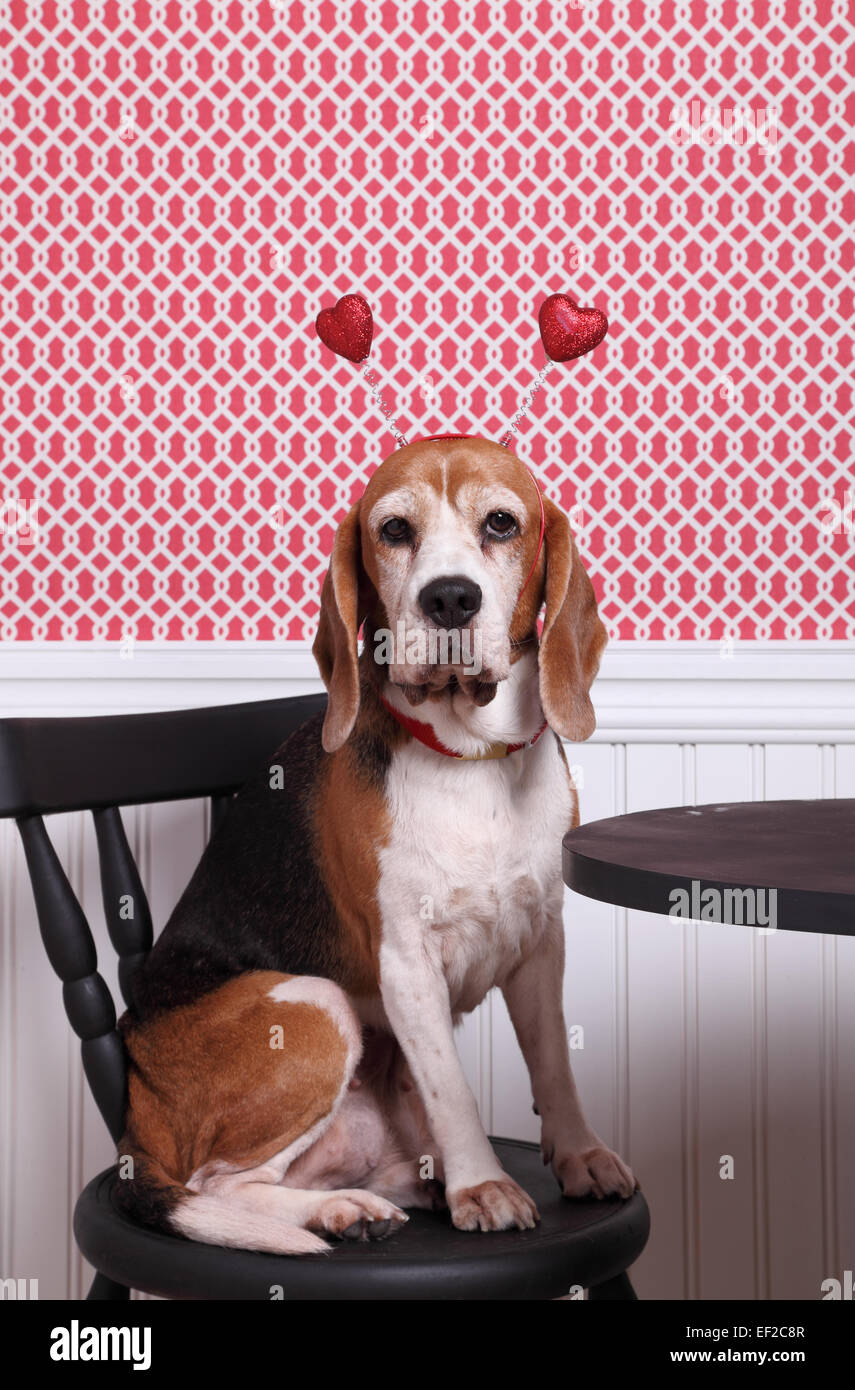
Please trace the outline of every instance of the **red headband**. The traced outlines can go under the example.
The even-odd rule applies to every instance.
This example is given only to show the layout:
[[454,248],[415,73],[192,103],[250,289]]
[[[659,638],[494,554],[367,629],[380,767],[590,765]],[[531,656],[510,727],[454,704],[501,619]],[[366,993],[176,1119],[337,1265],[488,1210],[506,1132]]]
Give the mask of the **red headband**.
[[[548,358],[499,443],[508,448],[521,419],[528,411],[547,374],[555,363],[569,361],[588,353],[602,341],[608,329],[607,317],[600,310],[580,308],[568,295],[552,294],[540,304],[538,319],[541,340]],[[367,361],[372,344],[374,323],[370,306],[360,294],[349,294],[339,299],[334,306],[323,309],[316,317],[316,330],[321,341],[333,352],[361,366],[362,374],[400,447],[408,441],[398,427],[378,388],[376,374]],[[541,490],[531,470],[524,464],[536,488],[540,512],[540,532],[534,560],[518,597],[522,595],[533,575],[542,551],[545,534],[545,512]],[[475,437],[459,434],[426,436],[427,441],[454,438],[465,439]]]

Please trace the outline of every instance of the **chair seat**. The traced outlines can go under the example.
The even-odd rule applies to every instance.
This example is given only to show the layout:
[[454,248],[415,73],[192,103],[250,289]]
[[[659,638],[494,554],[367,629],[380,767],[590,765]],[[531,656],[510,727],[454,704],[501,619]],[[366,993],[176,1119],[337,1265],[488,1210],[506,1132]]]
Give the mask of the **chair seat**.
[[389,1300],[476,1299],[550,1300],[568,1293],[573,1286],[590,1288],[620,1275],[642,1253],[649,1231],[649,1211],[640,1191],[628,1199],[571,1201],[562,1197],[551,1171],[543,1166],[537,1144],[495,1138],[491,1141],[504,1168],[534,1198],[542,1218],[535,1230],[488,1233],[459,1232],[451,1226],[447,1213],[411,1212],[408,1224],[398,1233],[380,1242],[334,1244],[331,1255],[280,1256],[207,1245],[155,1232],[132,1222],[114,1205],[115,1167],[104,1171],[89,1183],[79,1198],[74,1214],[74,1235],[83,1254],[98,1270],[119,1284],[171,1299],[270,1299],[278,1286],[284,1299]]

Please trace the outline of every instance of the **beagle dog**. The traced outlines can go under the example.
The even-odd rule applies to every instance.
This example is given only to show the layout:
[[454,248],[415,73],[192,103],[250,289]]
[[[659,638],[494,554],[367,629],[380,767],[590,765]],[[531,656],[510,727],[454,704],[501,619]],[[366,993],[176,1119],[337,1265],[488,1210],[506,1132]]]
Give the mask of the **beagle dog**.
[[[137,1220],[199,1241],[288,1254],[329,1250],[325,1237],[380,1238],[407,1222],[406,1208],[447,1206],[451,1222],[461,1230],[531,1229],[539,1219],[533,1200],[503,1171],[485,1134],[455,1047],[454,1025],[496,986],[502,990],[530,1075],[544,1156],[567,1198],[633,1194],[634,1175],[587,1124],[573,1083],[563,1011],[562,835],[578,822],[577,799],[560,740],[584,741],[596,727],[589,692],[607,638],[567,520],[510,450],[481,438],[449,436],[407,444],[385,460],[339,528],[323,589],[315,655],[329,695],[326,713],[300,727],[235,799],[133,986],[133,1001],[121,1024],[129,1058],[129,1099],[117,1199]],[[427,640],[458,633],[479,649],[477,662]]]

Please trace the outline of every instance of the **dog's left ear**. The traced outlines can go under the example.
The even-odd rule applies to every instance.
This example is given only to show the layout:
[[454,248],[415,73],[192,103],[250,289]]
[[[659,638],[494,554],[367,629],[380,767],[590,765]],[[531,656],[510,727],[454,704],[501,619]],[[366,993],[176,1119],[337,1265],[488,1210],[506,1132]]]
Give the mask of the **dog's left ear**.
[[567,517],[553,502],[544,497],[546,562],[544,623],[539,652],[539,678],[541,703],[548,725],[560,735],[573,742],[583,741],[593,733],[597,723],[589,694],[607,638],[606,630],[599,617],[594,589],[580,559]]
[[358,632],[367,612],[365,593],[367,581],[362,565],[359,517],[360,506],[357,502],[337,529],[330,565],[322,586],[319,626],[312,650],[329,695],[329,700],[322,733],[324,751],[334,752],[344,744],[352,731],[358,713],[360,693],[357,642]]

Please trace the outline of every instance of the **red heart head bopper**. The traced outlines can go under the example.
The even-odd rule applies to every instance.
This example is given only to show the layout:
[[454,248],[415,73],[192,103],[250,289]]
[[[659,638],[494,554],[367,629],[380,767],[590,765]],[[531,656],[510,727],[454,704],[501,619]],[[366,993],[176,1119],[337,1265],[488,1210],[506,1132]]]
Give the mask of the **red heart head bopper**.
[[608,320],[603,312],[594,308],[580,308],[568,295],[554,294],[545,299],[539,310],[539,325],[541,338],[547,355],[552,361],[561,362],[572,360],[593,350],[604,338],[608,329]]
[[[566,294],[552,294],[542,304],[539,311],[540,335],[548,358],[500,441],[505,447],[509,444],[521,420],[528,412],[538,391],[555,363],[569,361],[588,353],[602,341],[608,329],[608,322],[604,312],[593,308],[581,308]],[[399,446],[405,445],[407,440],[398,427],[378,388],[376,374],[367,361],[373,340],[373,316],[370,306],[360,294],[343,295],[333,306],[322,309],[315,320],[318,337],[331,351],[361,366],[361,372],[376,402]]]
[[367,363],[373,337],[373,314],[367,301],[360,294],[349,294],[340,298],[335,305],[321,310],[315,320],[318,337],[333,352],[357,364],[362,364],[362,374],[399,447],[405,445],[407,440],[397,425],[379,390],[376,373]]
[[370,352],[373,335],[373,317],[371,309],[366,300],[359,294],[349,294],[340,298],[333,307],[322,309],[316,318],[316,331],[323,344],[337,354],[359,364],[367,358]]
[[539,312],[539,325],[541,338],[548,360],[541,369],[499,442],[507,448],[521,421],[530,409],[537,394],[556,362],[567,362],[588,353],[602,341],[608,329],[608,320],[601,310],[590,308],[580,308],[568,295],[554,294],[542,302]]

